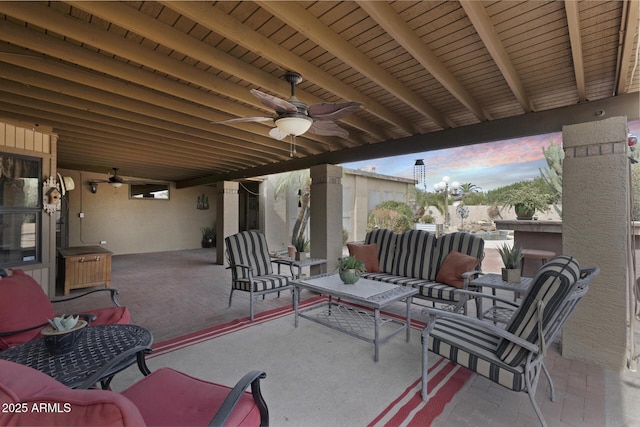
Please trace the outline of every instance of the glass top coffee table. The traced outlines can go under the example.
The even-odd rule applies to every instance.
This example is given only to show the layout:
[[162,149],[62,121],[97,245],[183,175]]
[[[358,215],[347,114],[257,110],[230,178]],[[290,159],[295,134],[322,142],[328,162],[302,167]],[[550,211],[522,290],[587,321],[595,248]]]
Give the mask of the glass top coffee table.
[[52,354],[45,346],[44,337],[32,340],[0,352],[0,359],[7,360],[31,367],[47,374],[70,388],[87,389],[100,382],[103,388],[107,388],[114,375],[136,362],[141,372],[145,375],[151,374],[145,362],[145,354],[150,353],[153,340],[151,332],[146,329],[136,325],[102,325],[85,327],[83,333],[70,351],[60,354]]
[[[406,330],[406,342],[410,340],[410,308],[413,295],[417,294],[418,290],[414,288],[380,282],[361,278],[353,285],[344,285],[337,273],[313,277],[308,279],[292,281],[298,296],[301,289],[307,289],[328,297],[327,301],[302,310],[298,310],[298,298],[294,296],[295,327],[298,327],[298,318],[302,317],[352,336],[374,344],[374,359],[377,363],[379,357],[379,344],[386,342],[393,336],[402,331]],[[404,301],[406,305],[406,314],[404,319],[382,316],[379,310],[396,301]],[[354,304],[343,304],[342,301]],[[339,302],[333,300],[338,298]]]

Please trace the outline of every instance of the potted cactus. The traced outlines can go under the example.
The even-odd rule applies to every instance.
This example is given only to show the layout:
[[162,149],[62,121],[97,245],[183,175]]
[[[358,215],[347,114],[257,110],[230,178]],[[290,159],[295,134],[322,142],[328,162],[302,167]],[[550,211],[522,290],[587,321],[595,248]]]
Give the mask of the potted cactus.
[[41,333],[44,337],[45,345],[50,352],[54,354],[59,354],[64,353],[72,349],[83,332],[88,323],[84,320],[80,320],[79,316],[63,315],[49,320],[49,325],[42,329]]
[[346,256],[348,257],[341,258],[338,265],[339,275],[344,284],[355,284],[359,279],[361,273],[366,271],[364,263],[352,256]]

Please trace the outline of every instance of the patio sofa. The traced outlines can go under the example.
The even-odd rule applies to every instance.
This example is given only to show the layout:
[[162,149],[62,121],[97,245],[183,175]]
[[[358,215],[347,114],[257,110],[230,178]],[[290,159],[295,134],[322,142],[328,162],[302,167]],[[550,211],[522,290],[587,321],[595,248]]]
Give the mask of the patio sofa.
[[414,297],[447,305],[456,311],[463,310],[466,314],[466,303],[471,297],[455,292],[459,289],[474,289],[469,283],[474,274],[480,271],[484,252],[484,240],[470,233],[458,232],[446,234],[437,239],[435,234],[422,230],[412,230],[401,233],[386,229],[377,229],[367,233],[364,244],[348,244],[350,254],[363,261],[367,270],[360,277],[399,285],[416,287],[420,292]]

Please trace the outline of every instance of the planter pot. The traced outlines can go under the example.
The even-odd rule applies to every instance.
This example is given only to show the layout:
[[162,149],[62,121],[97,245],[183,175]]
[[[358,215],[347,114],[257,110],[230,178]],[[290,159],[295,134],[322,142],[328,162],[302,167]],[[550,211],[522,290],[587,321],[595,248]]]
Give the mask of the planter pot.
[[502,268],[502,280],[511,283],[520,283],[521,279],[521,273],[520,269],[512,269]]
[[203,238],[201,242],[202,249],[203,248],[209,248],[214,247],[216,242],[214,241],[216,240],[212,239]]
[[296,252],[295,255],[295,259],[298,261],[305,261],[307,258],[307,256],[305,252]]
[[341,270],[339,271],[339,275],[344,284],[347,285],[354,284],[359,280],[360,272],[354,269],[351,269],[347,270]]
[[514,207],[514,210],[516,214],[518,220],[531,220],[535,214],[535,210],[531,210],[527,208],[520,204],[516,204]]
[[55,354],[63,354],[73,349],[77,342],[84,332],[84,328],[89,324],[84,320],[79,320],[75,327],[66,331],[58,331],[51,326],[46,327],[40,332],[44,337],[45,346],[50,353]]

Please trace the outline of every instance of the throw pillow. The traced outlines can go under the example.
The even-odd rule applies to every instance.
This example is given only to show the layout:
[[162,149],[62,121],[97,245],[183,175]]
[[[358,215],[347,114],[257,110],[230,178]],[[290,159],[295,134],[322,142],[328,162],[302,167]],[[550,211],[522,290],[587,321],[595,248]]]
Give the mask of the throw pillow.
[[370,273],[376,273],[380,271],[379,267],[379,263],[376,244],[356,244],[348,243],[347,245],[350,255],[361,261],[365,264],[366,271]]
[[463,273],[473,270],[477,266],[479,259],[456,251],[452,251],[447,256],[443,262],[436,276],[436,281],[442,283],[458,288],[462,288],[464,283],[462,276]]

